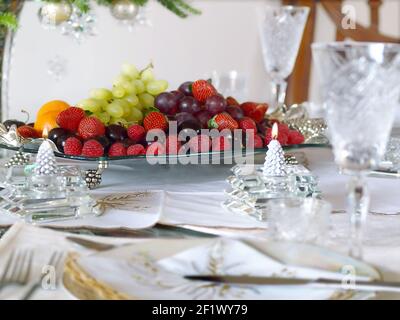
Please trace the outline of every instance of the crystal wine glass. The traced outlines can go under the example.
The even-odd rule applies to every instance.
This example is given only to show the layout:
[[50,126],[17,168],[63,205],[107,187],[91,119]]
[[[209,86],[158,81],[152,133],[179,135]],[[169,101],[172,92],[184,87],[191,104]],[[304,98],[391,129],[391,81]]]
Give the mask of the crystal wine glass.
[[274,104],[271,110],[277,110],[284,105],[286,95],[287,83],[286,79],[292,73],[300,46],[302,37],[308,16],[309,12],[309,7],[282,6],[280,7],[267,7],[260,23],[260,33],[263,56],[266,70],[272,80],[274,100]]
[[364,173],[378,165],[385,152],[395,115],[395,111],[400,103],[400,45],[394,44],[354,42],[335,42],[326,44],[316,43],[312,45],[313,56],[320,78],[321,92],[325,109],[325,113],[336,162],[340,167],[342,172],[352,175],[348,188],[347,210],[350,215],[351,224],[350,245],[350,254],[358,258],[362,258],[362,226],[368,212],[370,199],[366,185],[363,179]]

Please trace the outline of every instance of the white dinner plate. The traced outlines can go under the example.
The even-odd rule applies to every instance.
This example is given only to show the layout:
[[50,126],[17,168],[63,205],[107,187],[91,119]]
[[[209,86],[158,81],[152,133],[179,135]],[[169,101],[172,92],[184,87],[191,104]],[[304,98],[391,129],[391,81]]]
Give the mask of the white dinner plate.
[[[240,286],[222,285],[183,279],[183,275],[192,274],[219,274],[273,276],[309,278],[325,278],[342,279],[354,275],[362,279],[380,279],[380,274],[376,269],[365,263],[313,245],[289,243],[277,243],[261,241],[250,243],[232,239],[216,238],[217,239],[169,240],[151,240],[138,244],[116,248],[112,250],[78,258],[74,262],[85,276],[79,279],[79,291],[71,280],[65,285],[71,292],[81,298],[95,298],[90,292],[97,292],[96,298],[110,298],[106,293],[119,293],[119,298],[136,299],[293,299],[365,299],[373,297],[374,293],[333,290],[334,289],[317,289],[304,286]],[[68,276],[64,279],[72,279]]]

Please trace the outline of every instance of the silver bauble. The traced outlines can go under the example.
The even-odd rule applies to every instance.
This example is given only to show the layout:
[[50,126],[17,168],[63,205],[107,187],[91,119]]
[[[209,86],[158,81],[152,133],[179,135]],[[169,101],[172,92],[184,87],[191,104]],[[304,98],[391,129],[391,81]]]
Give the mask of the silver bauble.
[[72,7],[70,3],[65,1],[63,1],[56,3],[46,3],[40,8],[38,13],[40,22],[44,25],[50,27],[59,25],[64,22],[68,21],[72,13]]
[[111,6],[111,13],[116,19],[121,20],[127,21],[135,19],[139,12],[139,8],[137,5],[133,3],[129,0],[114,0]]

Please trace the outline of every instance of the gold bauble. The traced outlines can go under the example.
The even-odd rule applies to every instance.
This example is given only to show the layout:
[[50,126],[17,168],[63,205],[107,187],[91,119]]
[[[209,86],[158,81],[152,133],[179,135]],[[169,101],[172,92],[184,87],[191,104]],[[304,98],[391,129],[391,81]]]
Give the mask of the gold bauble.
[[114,0],[111,6],[111,13],[116,19],[121,20],[126,20],[124,21],[132,20],[136,17],[139,11],[139,7],[135,4],[133,3],[129,0]]
[[47,26],[57,26],[64,22],[68,21],[71,15],[73,10],[71,4],[66,1],[62,1],[55,3],[46,3],[40,8],[38,13],[40,22]]

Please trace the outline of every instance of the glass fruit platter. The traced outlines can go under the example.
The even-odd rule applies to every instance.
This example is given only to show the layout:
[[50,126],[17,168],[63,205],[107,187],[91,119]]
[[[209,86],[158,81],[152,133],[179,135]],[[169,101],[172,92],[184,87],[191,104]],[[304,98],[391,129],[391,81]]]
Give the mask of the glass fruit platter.
[[[128,167],[136,167],[139,162],[152,165],[189,164],[200,164],[213,165],[226,164],[255,163],[254,158],[265,154],[268,148],[242,148],[239,144],[239,147],[234,143],[231,149],[223,151],[212,151],[195,153],[188,150],[185,152],[185,145],[184,143],[178,154],[165,154],[155,155],[148,152],[141,155],[88,157],[80,155],[68,155],[59,151],[55,143],[51,139],[47,139],[52,146],[55,156],[70,161],[74,161],[82,164],[97,163],[97,168],[90,169],[85,171],[85,179],[89,188],[94,188],[100,185],[103,173],[111,164]],[[41,138],[31,139],[24,139],[18,136],[16,128],[12,128],[1,135],[0,149],[11,150],[18,152],[6,163],[6,167],[17,165],[23,165],[29,163],[30,159],[29,155],[37,153],[40,146],[45,139]],[[293,150],[312,147],[328,147],[329,145],[318,139],[314,140],[310,140],[306,143],[284,146],[284,150]],[[289,153],[287,156],[288,161],[297,161]]]
[[[161,159],[165,159],[168,161],[172,161],[173,159],[211,157],[228,158],[241,157],[264,154],[268,151],[268,148],[258,148],[260,149],[255,149],[250,152],[246,149],[243,149],[239,152],[234,152],[214,151],[198,153],[179,154],[147,155],[113,157],[108,156],[98,157],[91,157],[67,155],[57,151],[55,153],[56,157],[67,159],[69,160],[94,162],[103,161],[110,161],[115,163],[128,165],[131,162],[133,166],[133,161],[146,160],[159,159],[161,164]],[[0,148],[3,149],[15,151],[21,151],[25,153],[36,154],[38,150],[38,145],[27,144],[20,147],[0,143]],[[306,148],[316,148],[320,147],[329,149],[330,145],[326,143],[302,143],[304,144],[299,144],[287,146],[283,146],[284,151],[288,151]]]

